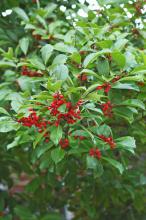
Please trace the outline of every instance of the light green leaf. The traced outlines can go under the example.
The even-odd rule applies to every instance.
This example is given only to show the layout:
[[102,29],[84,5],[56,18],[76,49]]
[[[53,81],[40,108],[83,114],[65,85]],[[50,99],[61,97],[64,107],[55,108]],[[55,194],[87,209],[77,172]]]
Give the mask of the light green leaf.
[[110,69],[108,60],[107,59],[103,59],[99,58],[97,62],[97,68],[99,75],[101,75],[108,76],[109,74]]
[[108,125],[104,124],[100,126],[97,128],[97,134],[99,135],[103,135],[107,137],[112,136],[112,131],[110,127]]
[[0,117],[0,132],[4,133],[7,132],[14,130],[17,130],[18,129],[20,125],[16,122],[14,120],[13,121],[11,117],[5,116],[4,117]]
[[98,57],[98,53],[92,53],[88,55],[87,55],[85,59],[84,58],[83,66],[86,68],[89,64],[94,62],[97,58]]
[[135,99],[128,99],[130,100],[126,100],[123,102],[119,104],[124,105],[126,105],[140,108],[144,110],[145,110],[145,105],[141,100]]
[[53,71],[56,76],[58,80],[66,80],[68,77],[68,71],[69,73],[68,68],[66,65],[62,64],[58,65],[54,68],[54,70]]
[[28,50],[29,44],[29,38],[23,37],[25,38],[20,39],[19,44],[21,49],[26,56]]
[[65,155],[65,151],[59,147],[51,151],[51,157],[52,159],[55,163],[56,164],[60,162],[64,157]]
[[20,18],[26,22],[30,21],[29,20],[29,17],[27,15],[24,10],[18,7],[17,7],[13,9],[17,14]]
[[56,145],[58,145],[59,142],[62,137],[63,132],[61,126],[53,126],[51,129],[50,138],[52,142]]
[[41,52],[44,63],[47,64],[47,63],[49,59],[52,54],[53,48],[53,46],[49,44],[47,44],[41,48]]
[[118,138],[115,140],[116,144],[116,148],[118,148],[122,149],[127,150],[134,154],[134,150],[136,147],[136,145],[134,137],[127,136],[125,137]]
[[11,143],[7,145],[7,150],[11,149],[12,148],[17,146],[19,142],[20,138],[20,136],[16,137],[15,137],[14,141]]
[[112,58],[116,63],[119,67],[123,68],[124,67],[126,63],[126,59],[124,55],[120,52],[118,51],[116,51],[112,53]]
[[56,56],[53,61],[53,65],[56,64],[65,64],[67,60],[68,57],[67,56],[63,54],[60,54]]
[[74,52],[71,56],[71,58],[70,56],[71,60],[79,64],[81,63],[81,56],[78,52]]
[[137,85],[130,83],[124,83],[116,82],[118,83],[113,83],[115,84],[111,87],[114,89],[125,89],[139,91],[139,87]]
[[87,156],[86,161],[87,167],[87,169],[93,169],[94,171],[94,176],[95,178],[101,176],[103,173],[103,167],[100,161],[96,158],[92,157],[88,155]]
[[128,41],[129,40],[121,38],[119,39],[115,42],[114,47],[116,50],[122,50],[125,46]]
[[40,70],[45,70],[45,67],[41,59],[37,57],[33,57],[35,58],[32,58],[29,60],[31,64],[32,64],[34,68],[36,68]]
[[123,118],[129,122],[130,124],[134,121],[133,112],[131,108],[127,107],[117,107],[119,108],[114,108],[114,114],[118,116],[119,118],[119,116]]
[[7,67],[16,67],[16,64],[13,62],[4,61],[0,61],[0,67],[4,68]]
[[85,58],[83,62],[83,65],[85,69],[89,64],[90,64],[94,62],[97,58],[99,56],[107,53],[111,53],[111,50],[109,49],[104,49],[100,51],[95,53],[88,54]]
[[4,108],[0,107],[0,114],[2,114],[9,115],[9,114]]
[[41,140],[46,132],[46,129],[44,132],[40,133],[38,133],[36,137],[34,142],[33,143],[33,147],[34,149]]
[[47,89],[55,92],[56,91],[60,89],[62,84],[62,81],[61,80],[54,83],[51,83],[49,80],[47,84]]
[[68,53],[73,53],[77,51],[76,48],[73,47],[73,46],[62,43],[58,43],[54,45],[54,49],[61,52]]
[[124,170],[124,168],[122,164],[118,161],[107,157],[102,157],[102,159],[106,161],[119,170],[120,174],[122,174]]

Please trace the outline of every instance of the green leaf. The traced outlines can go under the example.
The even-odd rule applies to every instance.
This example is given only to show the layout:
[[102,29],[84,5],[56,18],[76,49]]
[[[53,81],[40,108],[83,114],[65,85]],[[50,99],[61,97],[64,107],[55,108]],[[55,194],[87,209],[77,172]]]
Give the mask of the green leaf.
[[60,42],[61,43],[57,43],[54,45],[54,49],[61,52],[68,53],[73,53],[77,51],[76,48],[73,47],[73,46],[65,44]]
[[58,80],[66,80],[67,79],[69,75],[68,76],[69,71],[67,66],[63,64],[59,64],[61,65],[57,65],[54,69],[53,72],[57,77]]
[[118,51],[116,51],[112,53],[112,58],[116,63],[119,67],[123,68],[124,67],[126,63],[126,59],[124,55],[120,52]]
[[97,128],[97,134],[99,135],[103,135],[107,137],[112,136],[112,131],[110,127],[108,125],[104,124],[100,126]]
[[108,76],[109,74],[110,69],[108,60],[106,59],[99,58],[97,62],[97,69],[99,74],[101,75]]
[[29,44],[29,38],[23,37],[25,38],[20,39],[19,44],[21,49],[26,56],[28,50]]
[[116,143],[116,148],[118,148],[122,149],[127,150],[134,154],[134,150],[136,147],[136,145],[134,137],[126,136],[127,137],[123,137],[115,139]]
[[133,112],[131,109],[132,108],[126,107],[117,107],[119,108],[114,108],[114,114],[116,114],[119,118],[119,116],[127,120],[130,124],[134,121]]
[[88,94],[94,92],[92,91],[96,91],[95,90],[99,84],[95,84],[91,85],[83,94],[82,97],[85,98]]
[[139,87],[137,85],[130,83],[124,83],[116,82],[118,83],[113,83],[115,84],[111,87],[114,89],[125,89],[139,91]]
[[4,108],[0,107],[0,114],[2,114],[9,115],[9,114]]
[[16,64],[12,62],[4,61],[0,61],[0,67],[4,68],[7,67],[16,67]]
[[12,119],[11,117],[5,116],[4,117],[0,117],[0,132],[5,132],[3,133],[8,132],[13,130],[17,130],[19,128],[19,124],[13,120]]
[[89,64],[94,62],[97,58],[98,57],[98,53],[92,53],[88,55],[87,55],[85,59],[84,60],[83,65],[85,69]]
[[97,167],[97,159],[88,155],[87,156],[86,160],[87,158],[87,168],[92,169],[96,169]]
[[24,10],[18,7],[17,7],[13,9],[17,14],[20,18],[26,22],[30,21],[29,20],[29,17],[27,15]]
[[116,50],[122,50],[125,46],[127,44],[128,40],[126,39],[120,38],[122,39],[119,39],[115,42],[114,47]]
[[71,60],[79,64],[81,63],[81,57],[79,53],[78,52],[74,52],[71,56],[71,58],[70,56]]
[[89,64],[90,64],[94,62],[97,58],[99,56],[107,53],[111,53],[111,50],[109,49],[104,49],[100,51],[95,53],[88,54],[85,58],[83,62],[83,65],[85,69]]
[[20,136],[16,137],[15,137],[14,141],[11,143],[7,145],[7,150],[11,149],[11,148],[15,147],[19,144]]
[[38,133],[36,137],[34,142],[33,143],[33,147],[34,149],[41,140],[46,132],[46,129],[44,132],[40,133]]
[[52,54],[53,48],[53,46],[49,44],[47,44],[41,48],[41,52],[44,63],[47,64],[47,63],[49,59]]
[[36,68],[40,70],[45,70],[45,67],[42,61],[39,57],[36,57],[32,58],[29,60],[31,64],[32,64],[34,68]]
[[45,19],[38,15],[36,15],[36,18],[45,29],[47,29],[47,25]]
[[122,174],[124,170],[124,168],[122,164],[116,160],[106,157],[102,157],[102,159],[106,161],[111,164],[111,165],[119,170],[120,174]]
[[94,136],[89,129],[85,128],[84,126],[80,125],[81,128],[88,133],[92,140],[95,145],[96,142]]
[[144,110],[145,110],[145,105],[141,100],[135,99],[128,99],[130,100],[126,100],[123,102],[119,104],[124,105],[126,105],[140,108]]
[[110,48],[112,46],[113,42],[112,40],[102,40],[104,41],[97,42],[97,46],[98,45],[102,48]]
[[59,142],[62,137],[63,132],[61,126],[53,126],[51,129],[50,138],[52,142],[56,145],[58,145]]
[[73,45],[75,40],[76,30],[71,30],[69,31],[68,31],[66,35],[64,37],[64,42],[68,44]]
[[68,57],[67,56],[63,54],[58,54],[60,55],[57,55],[54,59],[52,64],[54,65],[55,64],[65,64],[67,60]]
[[60,89],[62,84],[62,81],[61,80],[54,83],[51,83],[49,80],[47,84],[47,89],[55,92],[56,91]]
[[94,177],[98,177],[102,175],[103,173],[103,167],[100,161],[96,158],[92,157],[88,155],[87,154],[86,161],[87,165],[87,169],[93,169],[94,171]]
[[41,145],[35,148],[32,155],[32,161],[33,163],[39,158],[47,151],[51,148],[52,148],[53,144],[54,143],[50,143],[49,141],[49,143]]
[[17,113],[20,108],[23,104],[24,98],[22,98],[22,97],[19,93],[13,92],[15,93],[10,94],[9,98],[11,101],[11,106],[13,110]]
[[65,151],[59,147],[51,151],[51,157],[52,159],[55,163],[56,164],[60,162],[65,156]]

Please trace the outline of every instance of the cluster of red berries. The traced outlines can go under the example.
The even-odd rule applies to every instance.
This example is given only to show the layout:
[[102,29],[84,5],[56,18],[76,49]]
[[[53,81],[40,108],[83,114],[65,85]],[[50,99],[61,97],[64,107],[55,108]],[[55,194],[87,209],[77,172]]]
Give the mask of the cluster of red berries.
[[81,81],[87,81],[88,79],[85,73],[81,73],[83,74],[78,75],[78,79]]
[[104,114],[106,116],[111,118],[113,115],[112,110],[113,106],[110,101],[107,102],[102,104],[101,107]]
[[78,135],[74,136],[74,140],[75,139],[83,140],[87,138],[84,136],[76,136]]
[[104,83],[103,85],[97,86],[96,90],[100,90],[104,89],[104,92],[107,93],[109,92],[111,88],[111,84],[109,83]]
[[[110,92],[111,87],[111,83],[104,83],[104,84],[97,86],[96,90],[100,90],[104,89],[104,92],[108,94],[109,90]],[[112,83],[114,83],[118,81],[121,77],[122,76],[118,76],[114,77],[114,79],[112,81]]]
[[[22,124],[24,126],[29,127],[36,126],[34,127],[38,128],[38,132],[40,133],[44,132],[48,124],[51,124],[51,122],[44,119],[45,118],[41,119],[40,119],[39,115],[38,117],[35,110],[31,109],[29,111],[31,112],[29,116],[27,117],[22,117],[21,119],[17,120],[17,122]],[[47,142],[49,141],[49,135],[47,131],[44,135],[46,143]]]
[[89,155],[92,157],[94,157],[98,159],[102,158],[101,157],[101,153],[99,149],[97,148],[91,148],[89,151]]
[[30,109],[30,113],[31,112],[29,116],[27,117],[23,117],[17,121],[20,123],[22,123],[23,126],[32,127],[33,125],[39,128],[43,127],[42,126],[41,124],[40,126],[39,120],[40,120],[39,116],[37,116],[36,112],[32,109]]
[[43,74],[36,71],[29,70],[26,66],[23,66],[22,69],[21,74],[25,76],[34,77],[42,77],[43,75]]
[[69,147],[69,141],[66,137],[65,139],[61,139],[59,143],[62,149],[65,149]]
[[[73,107],[71,102],[67,102],[62,94],[57,93],[53,95],[54,100],[48,108],[49,111],[50,109],[50,114],[57,117],[55,124],[57,127],[63,119],[65,121],[69,124],[73,124],[79,119],[81,119],[80,115],[80,111],[79,108],[82,104],[82,102],[80,99],[75,106],[74,105]],[[58,109],[63,105],[67,106],[66,107],[66,111],[67,112],[63,113]]]
[[97,136],[105,142],[109,144],[111,149],[114,149],[116,145],[116,144],[113,139],[112,137],[106,137],[103,135],[99,135]]

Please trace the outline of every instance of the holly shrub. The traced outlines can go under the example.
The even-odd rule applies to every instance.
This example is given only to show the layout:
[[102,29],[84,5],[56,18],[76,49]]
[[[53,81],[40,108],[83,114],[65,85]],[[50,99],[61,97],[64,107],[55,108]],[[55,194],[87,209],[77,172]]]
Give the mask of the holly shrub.
[[98,0],[99,9],[90,9],[88,1],[83,4],[77,1],[48,0],[2,0],[0,12],[0,67],[1,71],[0,100],[0,143],[1,148],[0,155],[0,219],[7,220],[60,220],[67,219],[67,215],[70,210],[74,220],[129,220],[146,220],[146,189],[145,159],[146,129],[145,123],[146,113],[145,107],[146,99],[146,29],[145,0],[138,0]]

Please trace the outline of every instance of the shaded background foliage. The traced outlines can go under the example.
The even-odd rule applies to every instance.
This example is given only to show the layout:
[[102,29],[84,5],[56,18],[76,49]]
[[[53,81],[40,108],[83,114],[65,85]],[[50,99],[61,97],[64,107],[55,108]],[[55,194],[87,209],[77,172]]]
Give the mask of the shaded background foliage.
[[[80,159],[81,153],[63,160],[54,168],[50,161],[50,152],[47,151],[47,145],[40,141],[38,137],[33,135],[34,131],[32,127],[30,132],[24,128],[19,129],[19,125],[15,121],[20,106],[32,95],[37,95],[37,101],[41,101],[43,96],[39,96],[42,92],[46,90],[43,83],[47,82],[50,76],[47,75],[48,69],[43,70],[40,63],[29,62],[36,54],[40,58],[40,49],[47,44],[55,45],[57,43],[65,41],[65,45],[75,46],[79,52],[83,50],[87,51],[87,55],[102,49],[109,49],[113,42],[109,41],[116,38],[118,54],[111,54],[115,57],[116,65],[112,62],[112,76],[118,75],[122,71],[127,71],[130,77],[128,90],[114,89],[109,94],[110,99],[116,103],[120,102],[122,96],[125,99],[138,99],[145,103],[145,68],[146,70],[145,39],[146,33],[144,24],[145,13],[141,13],[140,9],[145,5],[145,1],[132,1],[132,4],[127,1],[109,1],[111,7],[107,9],[107,1],[98,1],[105,10],[93,11],[89,11],[87,2],[83,5],[76,1],[49,1],[41,0],[40,4],[42,8],[47,7],[48,14],[45,17],[45,10],[37,8],[37,4],[28,0],[22,1],[2,0],[0,8],[1,12],[13,8],[13,12],[8,16],[4,17],[0,14],[0,31],[1,59],[0,63],[1,73],[1,80],[0,103],[2,107],[1,114],[7,114],[5,119],[0,126],[0,131],[5,133],[0,134],[0,144],[1,148],[0,155],[0,214],[4,220],[19,219],[26,220],[35,219],[44,220],[55,219],[53,220],[65,219],[65,211],[66,207],[74,213],[74,219],[81,220],[98,219],[105,220],[112,219],[119,220],[124,218],[128,220],[133,220],[139,218],[142,220],[146,219],[145,202],[145,186],[146,182],[145,169],[145,111],[143,107],[138,110],[139,114],[135,114],[140,104],[129,105],[132,109],[126,111],[122,108],[118,112],[114,112],[116,116],[112,119],[104,120],[112,129],[114,137],[130,136],[135,137],[137,146],[136,155],[131,155],[129,151],[117,150],[113,153],[109,151],[109,156],[113,157],[123,163],[125,170],[122,175],[113,167],[108,163],[103,163],[104,173],[99,177],[94,178],[92,170],[85,167],[85,159]],[[37,77],[33,79],[21,76],[21,68],[25,63],[31,68],[40,69],[45,72],[45,77],[39,81]],[[92,60],[86,60],[89,64],[85,64],[86,55],[84,55],[83,60],[85,67],[99,73],[106,69],[100,69],[100,63],[95,64]],[[76,53],[74,58],[66,62],[70,71],[77,75],[82,70],[77,66],[72,65],[71,61],[78,61]],[[51,58],[47,67],[52,64],[55,57],[65,52],[59,48]],[[76,14],[81,7],[87,12],[88,17],[84,18]],[[119,7],[119,3],[125,3],[124,7],[134,16],[127,18],[127,13],[123,9]],[[90,71],[86,74],[89,78],[89,86],[95,83]],[[138,27],[135,20],[141,18],[144,28]],[[27,39],[23,45],[21,39],[25,36],[29,41],[29,50],[27,47]],[[83,81],[80,86],[74,77],[74,87],[85,86]],[[102,167],[96,167],[96,171],[99,176],[102,171]],[[90,96],[89,99],[98,101],[98,96]],[[66,7],[66,11],[62,12],[59,7],[63,5]],[[32,147],[32,141],[38,146],[34,150]],[[73,98],[76,100],[80,93],[77,92]],[[29,104],[25,103],[24,112]],[[72,4],[76,4],[76,8],[72,9]],[[51,28],[52,33],[47,33],[46,29],[50,31]],[[96,19],[95,12],[100,16]],[[124,48],[128,43],[128,50]],[[47,90],[51,90],[50,83]],[[35,142],[36,137],[40,143]],[[45,27],[45,22],[50,25]],[[5,108],[9,113],[4,113]],[[127,66],[125,66],[125,58],[127,62]],[[71,13],[75,13],[74,18]],[[55,35],[55,40],[51,37]],[[100,84],[103,79],[99,79]],[[132,143],[128,144],[131,148]],[[20,8],[24,10],[20,12]],[[68,15],[71,19],[67,19]],[[121,41],[117,41],[120,37]],[[73,26],[76,21],[76,26]]]

